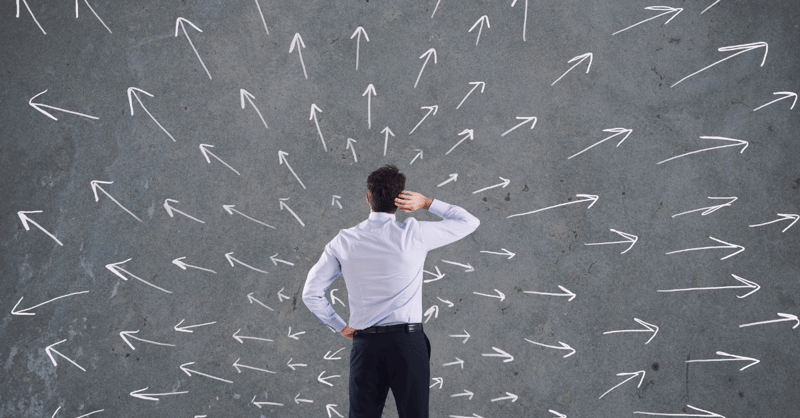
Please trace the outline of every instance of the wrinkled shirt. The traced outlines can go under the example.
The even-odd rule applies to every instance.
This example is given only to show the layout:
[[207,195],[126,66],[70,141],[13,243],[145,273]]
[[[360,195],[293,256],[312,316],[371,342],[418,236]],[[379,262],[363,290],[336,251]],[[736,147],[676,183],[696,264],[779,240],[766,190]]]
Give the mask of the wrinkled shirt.
[[326,245],[320,259],[309,272],[303,291],[303,301],[315,316],[324,324],[337,333],[348,325],[335,311],[325,297],[325,293],[336,278],[343,274],[347,289],[350,310],[349,327],[356,329],[364,329],[372,326],[402,323],[418,323],[422,321],[422,299],[423,267],[427,253],[434,249],[454,242],[472,233],[479,226],[480,221],[461,207],[434,200],[428,211],[444,219],[435,222],[419,221],[409,217],[402,223],[397,222],[394,214],[382,212],[371,212],[368,219],[351,228],[340,230],[337,236]]

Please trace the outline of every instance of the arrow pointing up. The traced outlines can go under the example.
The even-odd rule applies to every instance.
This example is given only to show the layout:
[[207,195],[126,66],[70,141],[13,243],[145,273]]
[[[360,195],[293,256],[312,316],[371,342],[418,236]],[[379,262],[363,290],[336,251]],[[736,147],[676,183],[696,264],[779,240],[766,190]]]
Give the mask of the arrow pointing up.
[[757,49],[761,47],[765,47],[764,55],[760,66],[764,66],[768,51],[768,44],[765,42],[757,42],[753,43],[729,46],[720,48],[717,50],[721,52],[740,51],[703,68],[683,78],[670,86],[673,87],[685,80],[720,63],[732,58],[743,53]]
[[587,58],[589,59],[589,63],[587,67],[586,73],[588,74],[592,63],[593,55],[590,51],[590,53],[583,54],[575,57],[568,61],[569,64],[577,60],[578,62],[571,67],[563,74],[551,84],[551,86],[558,82],[562,78],[573,69],[580,64]]
[[37,223],[29,218],[26,214],[39,213],[43,213],[40,209],[39,211],[20,211],[17,213],[26,231],[30,231],[29,222],[38,228],[43,232],[54,240],[61,246],[63,245],[55,236],[47,231]]
[[[39,23],[32,12],[28,4],[27,5],[27,0],[22,0],[23,3],[34,21],[41,31],[46,35],[45,31]],[[16,0],[16,18],[20,18],[20,0]]]
[[415,82],[415,83],[414,87],[415,89],[428,61],[432,55],[434,59],[434,64],[437,64],[437,56],[436,52],[434,48],[430,48],[430,49],[420,56],[420,59],[425,58],[425,61],[422,66],[418,76]]
[[35,103],[32,101],[49,90],[46,90],[32,97],[29,101],[29,105],[41,113],[56,121],[59,120],[54,116],[41,108],[46,108],[55,110],[60,111],[66,113],[72,114],[86,118],[96,120],[100,118],[93,116],[71,111],[56,107],[39,103]]
[[468,84],[473,85],[473,87],[462,100],[459,104],[456,109],[459,109],[460,107],[473,91],[479,86],[481,87],[481,93],[485,92],[484,91],[485,86],[485,82],[479,81],[477,82],[471,82]]
[[305,190],[307,188],[306,187],[291,167],[286,159],[286,156],[290,154],[279,150],[279,165],[285,164],[286,166],[301,185]]
[[347,142],[346,149],[351,149],[353,157],[354,157],[354,161],[357,162],[357,156],[354,145],[353,144],[357,142],[355,139],[351,138],[347,138]]
[[[91,6],[88,1],[89,0],[84,0],[85,4],[106,29],[110,32],[108,33],[113,33],[95,11]],[[79,2],[80,1],[76,0],[75,4],[76,16],[76,20],[79,16]]]
[[384,148],[384,152],[383,155],[386,156],[388,145],[389,136],[391,135],[393,138],[395,135],[387,125],[380,133],[385,134]]
[[480,38],[480,37],[484,23],[486,24],[487,28],[491,28],[490,27],[488,16],[484,15],[479,19],[479,20],[475,22],[468,32],[470,33],[480,24],[476,41],[476,46],[478,45]]
[[364,36],[366,41],[369,42],[369,39],[367,34],[363,27],[359,26],[352,34],[350,40],[357,36],[357,41],[356,64],[356,71],[358,71],[359,62],[360,48],[360,40],[362,35]]
[[312,103],[310,110],[310,115],[309,120],[314,120],[320,139],[323,144],[323,146],[326,153],[327,151],[327,147],[320,129],[319,124],[317,117],[316,112],[322,112],[322,110],[314,104]]
[[472,141],[474,137],[474,131],[471,129],[465,129],[465,130],[459,133],[459,135],[464,135],[464,137],[449,150],[447,151],[445,155],[447,155],[451,152],[459,145],[463,142],[468,139]]
[[179,28],[180,27],[190,44],[197,57],[210,79],[212,79],[211,75],[209,71],[205,65],[187,33],[186,28],[185,30],[184,22],[188,24],[198,31],[202,33],[201,29],[188,20],[182,17],[178,17],[176,21],[175,32],[175,37],[177,37]]
[[368,129],[371,129],[371,98],[372,96],[376,96],[376,92],[373,84],[369,84],[362,96],[367,96],[368,102]]
[[299,56],[303,70],[305,78],[308,79],[306,69],[303,61],[301,49],[306,47],[299,33],[295,33],[290,48],[289,53],[292,53],[295,48],[297,48]]
[[244,100],[247,100],[257,113],[260,119],[266,128],[268,128],[267,124],[258,108],[254,103],[253,100],[255,97],[250,93],[244,89],[240,89],[240,97],[241,109],[245,109],[246,105]]

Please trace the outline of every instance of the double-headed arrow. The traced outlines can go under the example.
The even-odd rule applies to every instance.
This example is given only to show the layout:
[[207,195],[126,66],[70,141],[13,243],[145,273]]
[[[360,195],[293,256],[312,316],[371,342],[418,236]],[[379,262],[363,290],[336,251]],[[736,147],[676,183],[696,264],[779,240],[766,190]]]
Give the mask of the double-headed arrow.
[[61,246],[63,245],[54,235],[50,233],[42,227],[37,223],[28,217],[27,214],[38,213],[43,213],[39,210],[37,211],[20,211],[17,213],[22,223],[25,230],[28,231],[30,230],[28,223],[31,223],[38,228],[43,232],[54,240]]
[[55,110],[60,111],[66,113],[72,114],[86,118],[96,120],[100,118],[93,116],[71,111],[56,107],[39,103],[33,103],[34,99],[47,92],[49,90],[46,90],[32,97],[29,101],[29,105],[41,113],[56,121],[59,120],[54,116],[41,108],[46,108]]
[[127,90],[131,114],[132,116],[134,115],[133,100],[135,98],[142,108],[154,122],[158,125],[161,130],[165,133],[175,142],[176,142],[175,138],[160,124],[146,108],[139,97],[137,93],[138,92],[142,93],[150,97],[154,97],[153,95],[141,89],[133,87],[129,87]]
[[506,216],[509,218],[527,215],[543,211],[562,206],[574,204],[583,202],[592,201],[587,208],[591,208],[594,204],[599,199],[598,195],[579,194],[575,196],[583,199],[581,199],[564,203],[540,209],[528,212]]
[[210,79],[212,79],[212,77],[192,42],[190,37],[189,37],[184,25],[184,22],[188,24],[198,31],[202,33],[202,30],[191,22],[186,19],[182,17],[178,17],[176,21],[175,32],[175,37],[177,37],[179,32],[179,27],[183,32],[190,44],[197,57]]
[[718,64],[743,53],[757,49],[761,47],[765,47],[764,55],[761,64],[763,68],[768,52],[768,44],[765,42],[757,42],[753,43],[729,46],[720,48],[717,50],[721,52],[740,51],[703,68],[681,79],[672,85],[671,87],[675,86],[687,79]]

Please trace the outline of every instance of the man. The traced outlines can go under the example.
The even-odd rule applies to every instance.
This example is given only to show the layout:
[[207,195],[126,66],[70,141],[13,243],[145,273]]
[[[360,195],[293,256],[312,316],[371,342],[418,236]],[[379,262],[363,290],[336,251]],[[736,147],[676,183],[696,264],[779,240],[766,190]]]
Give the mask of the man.
[[[424,261],[429,251],[458,240],[472,233],[481,222],[464,209],[405,190],[405,176],[394,166],[383,166],[368,176],[366,201],[372,206],[369,218],[352,228],[342,230],[327,244],[321,257],[309,272],[303,292],[303,301],[317,318],[330,328],[353,341],[350,362],[350,417],[380,417],[390,387],[394,396],[400,418],[428,418],[430,367],[430,343],[422,330],[422,299],[421,295]],[[350,309],[350,325],[335,312],[325,297],[326,290],[341,273],[345,278]],[[410,217],[401,224],[396,221],[396,208],[408,213],[423,208],[444,219],[437,222],[422,222]]]

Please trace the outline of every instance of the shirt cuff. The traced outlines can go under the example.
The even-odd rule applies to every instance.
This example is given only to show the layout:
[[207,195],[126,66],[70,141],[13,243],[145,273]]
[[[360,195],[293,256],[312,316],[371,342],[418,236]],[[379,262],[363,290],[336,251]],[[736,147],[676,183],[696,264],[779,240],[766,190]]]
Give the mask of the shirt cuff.
[[433,199],[433,200],[428,211],[442,218],[443,218],[448,209],[450,205],[437,199]]
[[341,332],[347,325],[345,321],[337,314],[332,320],[332,324],[328,326],[335,332]]

